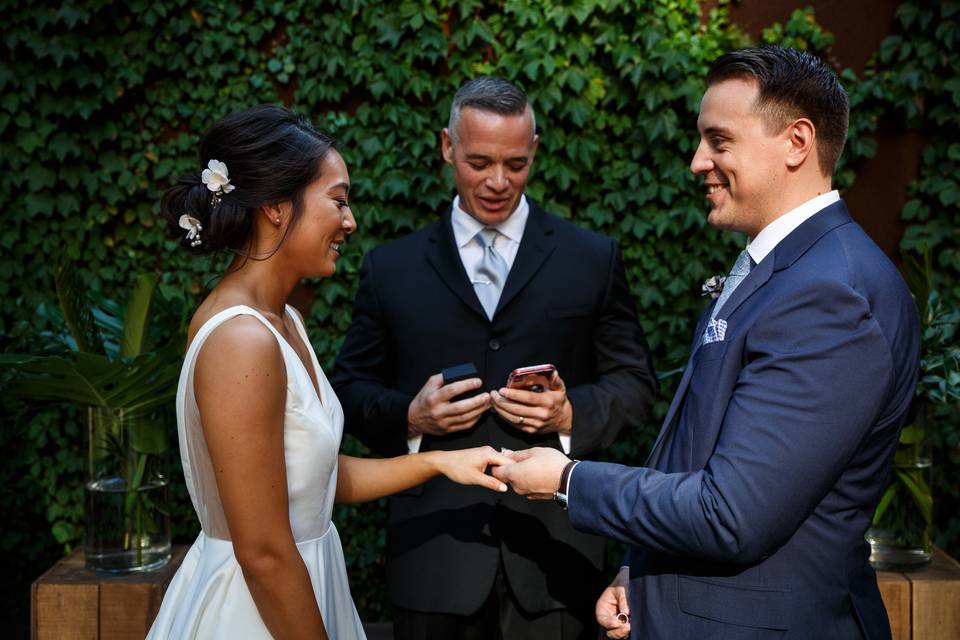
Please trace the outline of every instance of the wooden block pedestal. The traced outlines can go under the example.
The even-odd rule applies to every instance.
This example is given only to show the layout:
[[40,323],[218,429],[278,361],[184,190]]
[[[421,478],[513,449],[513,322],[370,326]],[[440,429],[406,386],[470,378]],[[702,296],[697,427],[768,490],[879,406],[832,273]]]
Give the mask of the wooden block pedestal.
[[938,548],[934,548],[932,563],[921,570],[910,572],[877,572],[878,583],[889,617],[894,640],[957,640],[960,636],[960,564]]
[[81,548],[56,564],[33,583],[31,590],[31,640],[143,640],[158,610],[166,588],[189,547],[175,545],[170,563],[158,571],[120,575],[106,575],[93,572],[84,567],[85,559]]

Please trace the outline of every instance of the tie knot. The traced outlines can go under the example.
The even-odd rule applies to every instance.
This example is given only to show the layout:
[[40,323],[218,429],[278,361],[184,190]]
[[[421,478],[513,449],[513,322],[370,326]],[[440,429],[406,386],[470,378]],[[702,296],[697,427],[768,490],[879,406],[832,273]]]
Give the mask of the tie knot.
[[476,237],[484,249],[493,248],[497,238],[500,234],[498,230],[494,228],[487,227],[482,229],[477,233]]
[[747,250],[743,250],[739,255],[730,272],[730,275],[735,276],[744,276],[749,273],[752,267],[752,260],[750,255]]

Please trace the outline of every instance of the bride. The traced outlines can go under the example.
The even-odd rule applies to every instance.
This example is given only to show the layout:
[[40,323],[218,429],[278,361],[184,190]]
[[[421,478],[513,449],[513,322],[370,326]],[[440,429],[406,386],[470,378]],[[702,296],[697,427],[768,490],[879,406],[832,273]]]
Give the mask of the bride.
[[318,363],[298,312],[286,303],[300,278],[333,275],[343,242],[357,228],[349,203],[349,172],[331,139],[283,107],[264,105],[221,118],[204,134],[199,151],[203,170],[182,178],[165,194],[160,208],[194,254],[228,251],[237,254],[230,268],[193,316],[177,397],[178,434],[185,480],[202,529],[170,585],[148,638],[364,638],[364,634],[351,596],[339,537],[331,517],[334,502],[366,502],[415,486],[441,473],[456,482],[505,491],[506,487],[484,470],[511,461],[489,447],[456,451],[437,451],[386,459],[362,459],[338,454],[343,425],[341,406]]

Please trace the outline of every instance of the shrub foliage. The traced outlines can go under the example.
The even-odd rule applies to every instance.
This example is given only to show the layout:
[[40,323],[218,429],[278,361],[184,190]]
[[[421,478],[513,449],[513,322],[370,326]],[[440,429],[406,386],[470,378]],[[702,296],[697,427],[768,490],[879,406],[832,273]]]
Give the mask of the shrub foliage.
[[[151,337],[158,343],[174,340],[224,262],[190,257],[168,238],[158,218],[158,197],[178,174],[198,170],[197,137],[215,118],[258,102],[284,102],[336,136],[353,178],[352,198],[360,229],[347,246],[336,277],[307,285],[300,295],[320,360],[328,370],[349,322],[358,265],[365,250],[432,221],[453,193],[452,177],[439,156],[439,133],[459,83],[478,74],[504,74],[528,90],[542,138],[528,193],[554,211],[621,241],[630,284],[665,387],[656,414],[643,428],[623,436],[610,453],[613,459],[639,463],[654,436],[684,359],[693,322],[703,304],[698,288],[704,278],[727,269],[739,240],[706,227],[702,189],[687,168],[696,144],[695,122],[708,64],[720,53],[748,43],[720,8],[705,14],[695,0],[505,0],[494,2],[438,0],[289,2],[184,0],[52,3],[0,0],[5,22],[0,59],[0,194],[5,216],[0,233],[0,343],[5,351],[36,351],[47,332],[54,295],[50,265],[59,253],[78,261],[92,294],[122,299],[136,274],[152,270],[160,274],[160,305]],[[862,78],[841,69],[854,106],[849,143],[837,182],[845,188],[855,180],[857,161],[874,152],[873,135],[882,116],[928,136],[919,179],[911,187],[904,247],[933,246],[942,278],[954,300],[960,297],[960,166],[960,58],[948,54],[957,48],[958,2],[933,5],[915,0],[899,8],[895,33],[885,40]],[[6,456],[0,500],[4,513],[20,513],[22,525],[0,533],[0,551],[16,565],[6,578],[20,594],[4,600],[22,615],[23,586],[82,535],[81,416],[70,408],[11,407],[0,437]],[[383,504],[339,507],[335,516],[343,536],[355,598],[365,620],[385,614],[382,584]],[[765,31],[763,39],[827,53],[833,40],[806,10]],[[187,543],[198,528],[181,485],[175,507],[177,537]],[[954,473],[960,464],[956,422],[938,431],[938,444]],[[957,544],[960,520],[944,516],[941,544]],[[956,507],[960,491],[955,473],[944,475],[944,492]],[[179,480],[178,458],[170,452],[170,475]],[[347,439],[345,449],[360,453],[361,446]]]

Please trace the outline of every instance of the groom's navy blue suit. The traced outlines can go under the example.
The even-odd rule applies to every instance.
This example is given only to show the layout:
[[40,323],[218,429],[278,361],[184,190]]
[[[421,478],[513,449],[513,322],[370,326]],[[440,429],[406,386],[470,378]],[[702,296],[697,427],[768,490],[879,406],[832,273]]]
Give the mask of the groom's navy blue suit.
[[850,217],[842,200],[813,215],[779,243],[751,272],[717,314],[728,323],[723,340],[702,344],[700,339],[713,307],[707,309],[696,331],[691,358],[646,467],[635,468],[585,461],[575,467],[570,484],[570,517],[575,528],[629,542],[631,628],[633,638],[681,639],[798,638],[809,639],[888,638],[891,633],[863,537],[885,484],[898,438],[914,394],[919,364],[919,330],[915,306],[897,270]]

